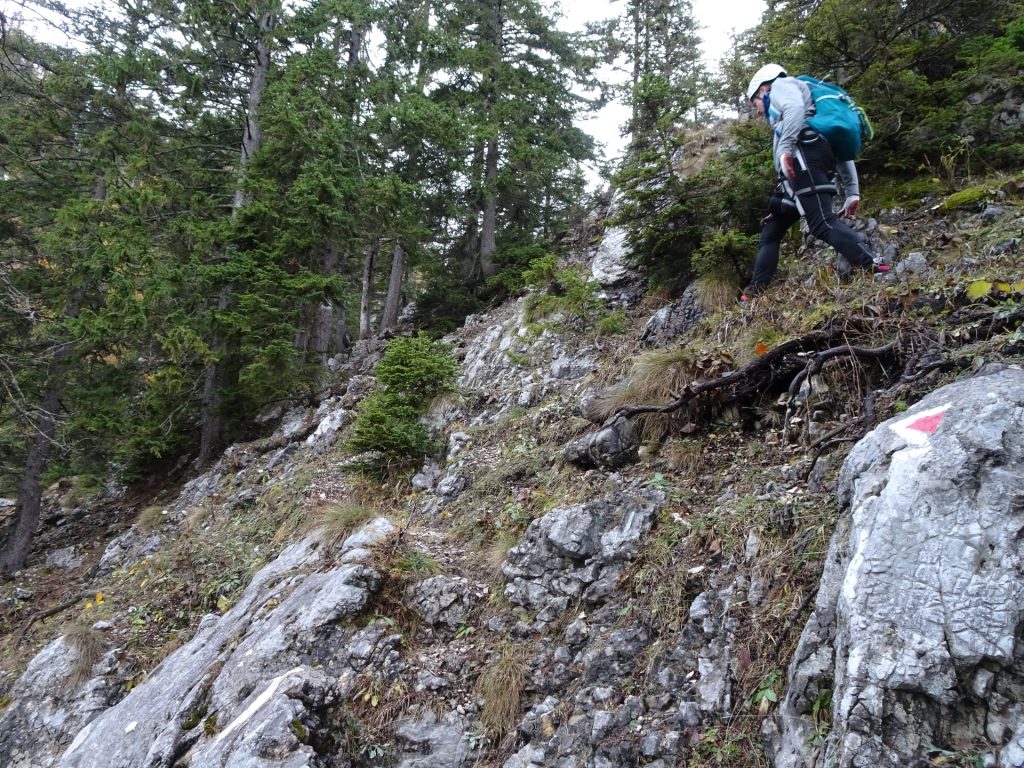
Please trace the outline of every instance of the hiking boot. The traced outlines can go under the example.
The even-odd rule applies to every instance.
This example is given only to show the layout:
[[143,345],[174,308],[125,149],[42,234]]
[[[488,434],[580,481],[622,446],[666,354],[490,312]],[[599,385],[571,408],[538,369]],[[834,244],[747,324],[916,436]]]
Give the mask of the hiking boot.
[[[871,264],[857,267],[856,271],[870,276],[887,274],[891,269],[888,265],[873,261]],[[851,280],[853,270],[840,273],[840,283],[847,283]]]
[[764,286],[756,286],[751,284],[741,290],[737,300],[742,305],[748,305],[764,290]]

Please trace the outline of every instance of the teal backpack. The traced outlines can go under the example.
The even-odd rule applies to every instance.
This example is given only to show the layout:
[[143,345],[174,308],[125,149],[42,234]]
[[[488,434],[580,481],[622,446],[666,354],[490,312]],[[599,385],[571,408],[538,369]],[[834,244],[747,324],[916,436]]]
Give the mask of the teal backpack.
[[808,75],[796,76],[809,86],[816,109],[815,115],[807,120],[806,124],[828,140],[838,160],[842,161],[855,159],[861,149],[863,141],[873,139],[874,131],[866,114],[842,88],[835,84],[819,80]]

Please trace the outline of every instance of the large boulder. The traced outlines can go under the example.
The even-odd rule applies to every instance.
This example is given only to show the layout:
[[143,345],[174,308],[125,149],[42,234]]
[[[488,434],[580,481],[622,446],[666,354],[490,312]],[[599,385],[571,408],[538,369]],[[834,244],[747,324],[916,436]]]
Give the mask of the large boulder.
[[786,695],[765,733],[775,768],[886,768],[931,764],[931,757],[967,756],[982,745],[992,745],[984,764],[1010,768],[1024,767],[1024,391],[1024,371],[1015,367],[990,367],[972,378],[939,389],[906,413],[884,423],[859,442],[844,464],[839,491],[844,514],[833,539],[817,600],[791,664]]
[[[394,526],[379,518],[345,540],[334,553],[314,535],[286,549],[277,559],[259,572],[234,606],[222,616],[207,616],[193,639],[162,662],[145,680],[114,706],[92,716],[57,762],[51,752],[39,753],[25,765],[88,768],[153,768],[175,764],[198,766],[287,766],[298,768],[319,765],[314,750],[306,741],[307,732],[320,726],[326,712],[345,692],[335,681],[360,674],[368,660],[391,652],[391,639],[345,626],[365,605],[380,584],[378,575],[360,561],[368,555],[367,547],[387,536]],[[18,702],[25,711],[37,711],[40,705]]]
[[[124,695],[121,682],[127,675],[120,662],[120,653],[115,649],[108,650],[93,662],[81,643],[70,636],[61,636],[44,647],[32,660],[8,693],[10,704],[0,716],[0,763],[9,768],[40,768],[54,764],[68,744],[72,735]],[[103,630],[94,627],[93,632],[100,636]]]

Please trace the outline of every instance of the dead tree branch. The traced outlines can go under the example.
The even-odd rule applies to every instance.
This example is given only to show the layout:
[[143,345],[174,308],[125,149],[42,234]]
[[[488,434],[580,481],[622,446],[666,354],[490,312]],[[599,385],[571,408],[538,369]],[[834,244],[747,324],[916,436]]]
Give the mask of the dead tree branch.
[[620,419],[627,419],[637,415],[648,413],[670,413],[680,409],[704,393],[730,386],[751,378],[760,373],[767,373],[769,382],[773,377],[770,369],[784,361],[786,356],[796,353],[806,353],[808,349],[826,343],[830,343],[839,335],[839,331],[816,331],[788,341],[773,348],[757,359],[737,370],[715,379],[689,385],[671,402],[659,405],[649,404],[623,407],[615,411],[605,422],[605,427]]
[[16,648],[23,641],[29,630],[36,621],[45,619],[60,613],[70,608],[81,601],[89,599],[95,596],[100,590],[85,590],[79,592],[59,603],[46,609],[40,610],[30,615],[20,629],[14,643]]

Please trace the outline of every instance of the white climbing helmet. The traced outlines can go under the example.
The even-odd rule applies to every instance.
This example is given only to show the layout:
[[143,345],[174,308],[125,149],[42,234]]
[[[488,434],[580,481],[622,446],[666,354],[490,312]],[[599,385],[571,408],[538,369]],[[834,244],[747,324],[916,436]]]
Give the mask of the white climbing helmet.
[[746,94],[748,101],[752,100],[755,94],[762,85],[773,81],[780,76],[787,76],[787,72],[779,64],[770,63],[761,67],[753,76],[748,86]]

